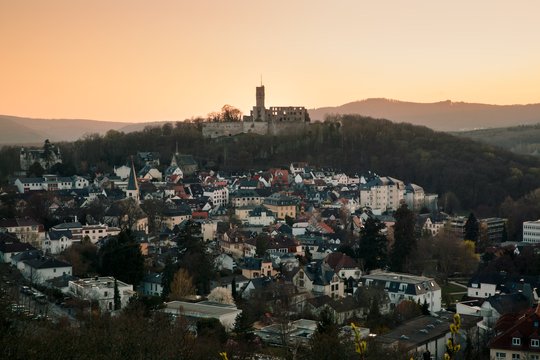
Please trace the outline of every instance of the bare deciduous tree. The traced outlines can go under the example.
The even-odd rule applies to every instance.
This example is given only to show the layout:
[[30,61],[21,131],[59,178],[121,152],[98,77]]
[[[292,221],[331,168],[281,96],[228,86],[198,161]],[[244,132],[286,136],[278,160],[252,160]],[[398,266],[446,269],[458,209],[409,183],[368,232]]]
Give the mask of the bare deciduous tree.
[[175,274],[170,287],[171,288],[170,297],[171,300],[178,300],[183,298],[189,295],[195,295],[195,287],[193,286],[193,282],[192,277],[186,269],[179,269]]

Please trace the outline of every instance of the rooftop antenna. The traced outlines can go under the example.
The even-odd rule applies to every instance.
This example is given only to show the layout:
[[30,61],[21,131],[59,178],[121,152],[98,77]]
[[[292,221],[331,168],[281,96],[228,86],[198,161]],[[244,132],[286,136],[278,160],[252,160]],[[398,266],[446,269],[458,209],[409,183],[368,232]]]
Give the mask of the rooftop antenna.
[[260,75],[260,80],[261,86],[263,86],[262,75],[261,73]]
[[176,141],[176,154],[178,154],[178,141]]

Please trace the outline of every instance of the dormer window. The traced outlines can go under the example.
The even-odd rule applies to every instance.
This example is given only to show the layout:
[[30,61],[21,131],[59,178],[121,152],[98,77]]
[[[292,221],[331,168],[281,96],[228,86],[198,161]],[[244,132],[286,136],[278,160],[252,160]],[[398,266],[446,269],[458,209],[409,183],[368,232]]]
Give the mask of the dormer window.
[[521,338],[515,337],[513,337],[512,340],[512,345],[515,346],[520,346],[521,344]]
[[537,348],[540,347],[540,340],[538,339],[531,339],[531,341],[530,346],[533,347]]

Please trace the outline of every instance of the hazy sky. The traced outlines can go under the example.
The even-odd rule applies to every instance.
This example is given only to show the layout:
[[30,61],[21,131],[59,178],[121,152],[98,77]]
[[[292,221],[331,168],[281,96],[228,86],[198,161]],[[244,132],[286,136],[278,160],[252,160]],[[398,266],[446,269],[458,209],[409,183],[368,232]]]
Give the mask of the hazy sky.
[[456,0],[452,1],[420,0],[371,1],[285,0],[260,1],[222,0],[0,0],[0,114],[53,118],[87,118],[101,120],[139,121],[178,120],[209,113],[228,103],[247,113],[255,101],[255,89],[262,76],[266,87],[266,106],[301,105],[309,108],[336,105],[371,97],[383,97],[410,101],[427,102],[447,100],[504,104],[540,102],[540,1]]

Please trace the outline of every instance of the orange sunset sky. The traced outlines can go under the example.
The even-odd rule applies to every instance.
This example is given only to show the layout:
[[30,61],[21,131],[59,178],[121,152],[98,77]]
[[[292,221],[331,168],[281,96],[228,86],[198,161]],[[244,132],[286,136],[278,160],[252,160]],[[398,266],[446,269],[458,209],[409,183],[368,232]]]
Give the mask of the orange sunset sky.
[[49,118],[80,118],[117,121],[146,121],[181,120],[217,110],[224,104],[232,104],[247,114],[255,101],[255,89],[262,76],[266,87],[266,106],[301,105],[309,108],[336,105],[371,97],[383,97],[409,101],[428,102],[444,100],[505,104],[540,102],[540,1],[457,0],[449,1],[274,0],[270,1],[238,0],[193,0],[0,0],[0,114]]

